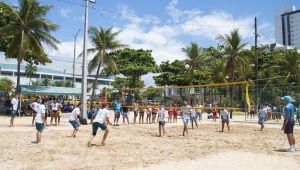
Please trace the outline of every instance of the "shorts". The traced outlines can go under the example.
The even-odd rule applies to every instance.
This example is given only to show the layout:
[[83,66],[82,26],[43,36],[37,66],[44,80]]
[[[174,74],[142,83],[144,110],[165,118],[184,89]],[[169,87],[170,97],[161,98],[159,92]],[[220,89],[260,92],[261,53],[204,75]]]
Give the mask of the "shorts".
[[134,116],[137,117],[138,115],[138,111],[136,111],[138,110],[134,111]]
[[53,110],[53,115],[51,116],[57,116],[57,110]]
[[285,127],[284,133],[287,134],[293,134],[294,122],[294,120],[289,120]]
[[189,119],[183,119],[183,121],[184,125],[188,125],[189,121]]
[[93,136],[96,136],[97,132],[97,131],[99,127],[103,130],[107,129],[107,127],[104,123],[94,122],[92,124],[92,129],[93,133],[92,131]]
[[123,118],[129,119],[128,118],[128,112],[124,113],[123,114]]
[[120,112],[115,112],[115,118],[120,118]]
[[61,117],[62,113],[61,111],[58,111],[58,117]]
[[146,114],[151,114],[151,112],[150,111],[146,111]]
[[265,120],[265,117],[259,117],[259,119],[258,123],[262,123],[263,124]]
[[156,115],[157,113],[152,112],[152,115]]
[[74,120],[74,121],[69,120],[69,124],[70,122],[71,124],[75,130],[76,129],[78,128],[78,122]]
[[223,124],[224,123],[229,121],[229,119],[222,119]]
[[159,125],[164,126],[165,126],[165,121],[159,121]]
[[44,123],[36,123],[36,128],[38,132],[42,132],[44,128]]
[[17,110],[13,110],[12,112],[11,110],[11,117],[14,118],[17,114]]
[[191,119],[196,121],[197,119],[197,117],[191,116]]

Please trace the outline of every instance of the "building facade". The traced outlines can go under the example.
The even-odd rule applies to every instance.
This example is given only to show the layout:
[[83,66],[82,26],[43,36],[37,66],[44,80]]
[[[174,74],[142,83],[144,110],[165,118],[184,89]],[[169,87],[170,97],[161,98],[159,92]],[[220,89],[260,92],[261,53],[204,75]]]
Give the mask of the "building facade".
[[[66,70],[63,72],[46,68],[38,67],[37,66],[37,71],[31,79],[31,82],[36,81],[42,82],[45,78],[49,79],[51,84],[57,81],[68,81],[73,82],[73,74],[69,73],[66,72]],[[17,78],[17,64],[6,64],[0,63],[0,78],[6,77],[13,81],[16,86]],[[114,76],[107,77],[103,76],[100,75],[98,79],[98,88],[96,91],[96,95],[100,95],[100,90],[106,87],[107,88],[112,88],[111,83],[115,80]],[[25,65],[21,65],[20,74],[20,84],[23,85],[29,85],[30,81],[30,78],[26,77],[25,72]],[[81,88],[82,75],[76,75],[75,78],[76,78],[75,85],[76,88]],[[92,82],[95,80],[95,76],[89,74],[88,78],[88,82]],[[88,94],[88,96],[91,95],[91,90]]]
[[275,41],[277,44],[281,44],[284,46],[290,46],[296,48],[300,51],[300,10],[296,10],[296,6],[292,6],[284,8],[283,8],[276,11],[275,24]]

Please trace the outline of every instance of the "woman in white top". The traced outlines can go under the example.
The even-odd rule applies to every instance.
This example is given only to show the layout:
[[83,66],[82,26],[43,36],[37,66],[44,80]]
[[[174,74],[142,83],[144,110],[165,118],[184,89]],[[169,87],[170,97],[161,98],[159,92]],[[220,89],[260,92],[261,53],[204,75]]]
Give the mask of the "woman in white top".
[[33,113],[32,126],[34,125],[35,118],[37,113],[39,110],[40,103],[40,99],[38,96],[33,104],[32,102]]
[[19,114],[20,112],[19,108],[18,110],[19,98],[19,94],[17,94],[16,93],[15,98],[12,99],[11,104],[11,114],[10,127],[13,127],[14,125],[14,119],[18,112]]
[[105,102],[103,103],[102,104],[102,109],[101,109],[97,112],[96,116],[93,121],[92,127],[92,131],[93,131],[89,139],[88,143],[88,147],[92,146],[91,145],[91,143],[94,137],[96,136],[98,128],[102,128],[100,129],[105,131],[105,132],[103,136],[102,143],[100,144],[104,145],[109,132],[109,130],[105,124],[105,122],[109,123],[111,126],[112,124],[109,120],[109,115],[108,106],[106,102]]
[[[224,130],[224,124],[226,123],[227,124],[228,132],[230,131],[229,122],[228,111],[225,109],[221,109],[220,112],[222,120],[222,131],[221,132],[225,131]],[[224,105],[223,107],[225,107]]]
[[58,110],[59,104],[60,103],[58,103],[56,98],[55,98],[53,103],[51,103],[51,111],[52,109],[51,113],[52,111],[51,116],[51,120],[50,125],[52,125],[53,119],[54,117],[55,119],[55,123],[57,127]]

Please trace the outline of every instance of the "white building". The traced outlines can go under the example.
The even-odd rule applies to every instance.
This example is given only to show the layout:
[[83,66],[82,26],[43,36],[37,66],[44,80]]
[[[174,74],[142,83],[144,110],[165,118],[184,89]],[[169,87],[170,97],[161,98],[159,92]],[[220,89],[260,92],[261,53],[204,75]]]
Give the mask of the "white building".
[[[66,72],[66,69],[64,72],[57,70],[52,69],[47,67],[45,68],[37,66],[37,71],[34,75],[31,81],[40,81],[40,83],[43,79],[48,78],[52,84],[56,81],[69,81],[73,82],[73,74],[71,73]],[[8,64],[0,63],[0,78],[6,77],[7,78],[11,79],[15,84],[16,86],[17,78],[17,64]],[[99,76],[98,81],[98,88],[96,91],[96,95],[100,95],[100,90],[105,87],[108,88],[112,88],[111,83],[115,80],[115,76],[106,77],[104,76]],[[23,85],[29,85],[29,80],[30,79],[25,76],[25,65],[21,65],[20,72],[20,84]],[[82,75],[77,75],[75,76],[76,80],[75,84],[76,88],[81,88]],[[89,75],[87,79],[88,79],[89,82],[93,82],[95,80],[95,76]],[[91,96],[91,91],[87,94]]]
[[275,24],[275,41],[277,44],[281,44],[285,46],[291,46],[295,48],[300,49],[300,10],[296,10],[296,6],[292,6],[284,8],[283,8],[276,11]]

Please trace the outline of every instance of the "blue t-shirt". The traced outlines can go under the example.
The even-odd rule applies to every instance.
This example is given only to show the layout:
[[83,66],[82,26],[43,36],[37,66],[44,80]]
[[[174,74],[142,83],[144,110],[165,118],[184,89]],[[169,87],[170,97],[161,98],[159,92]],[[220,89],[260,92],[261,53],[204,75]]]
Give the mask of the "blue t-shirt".
[[291,103],[287,103],[284,110],[284,119],[285,119],[287,114],[290,114],[290,120],[289,118],[290,121],[294,120],[294,105]]
[[121,112],[121,103],[117,102],[114,104],[115,113],[116,112]]

